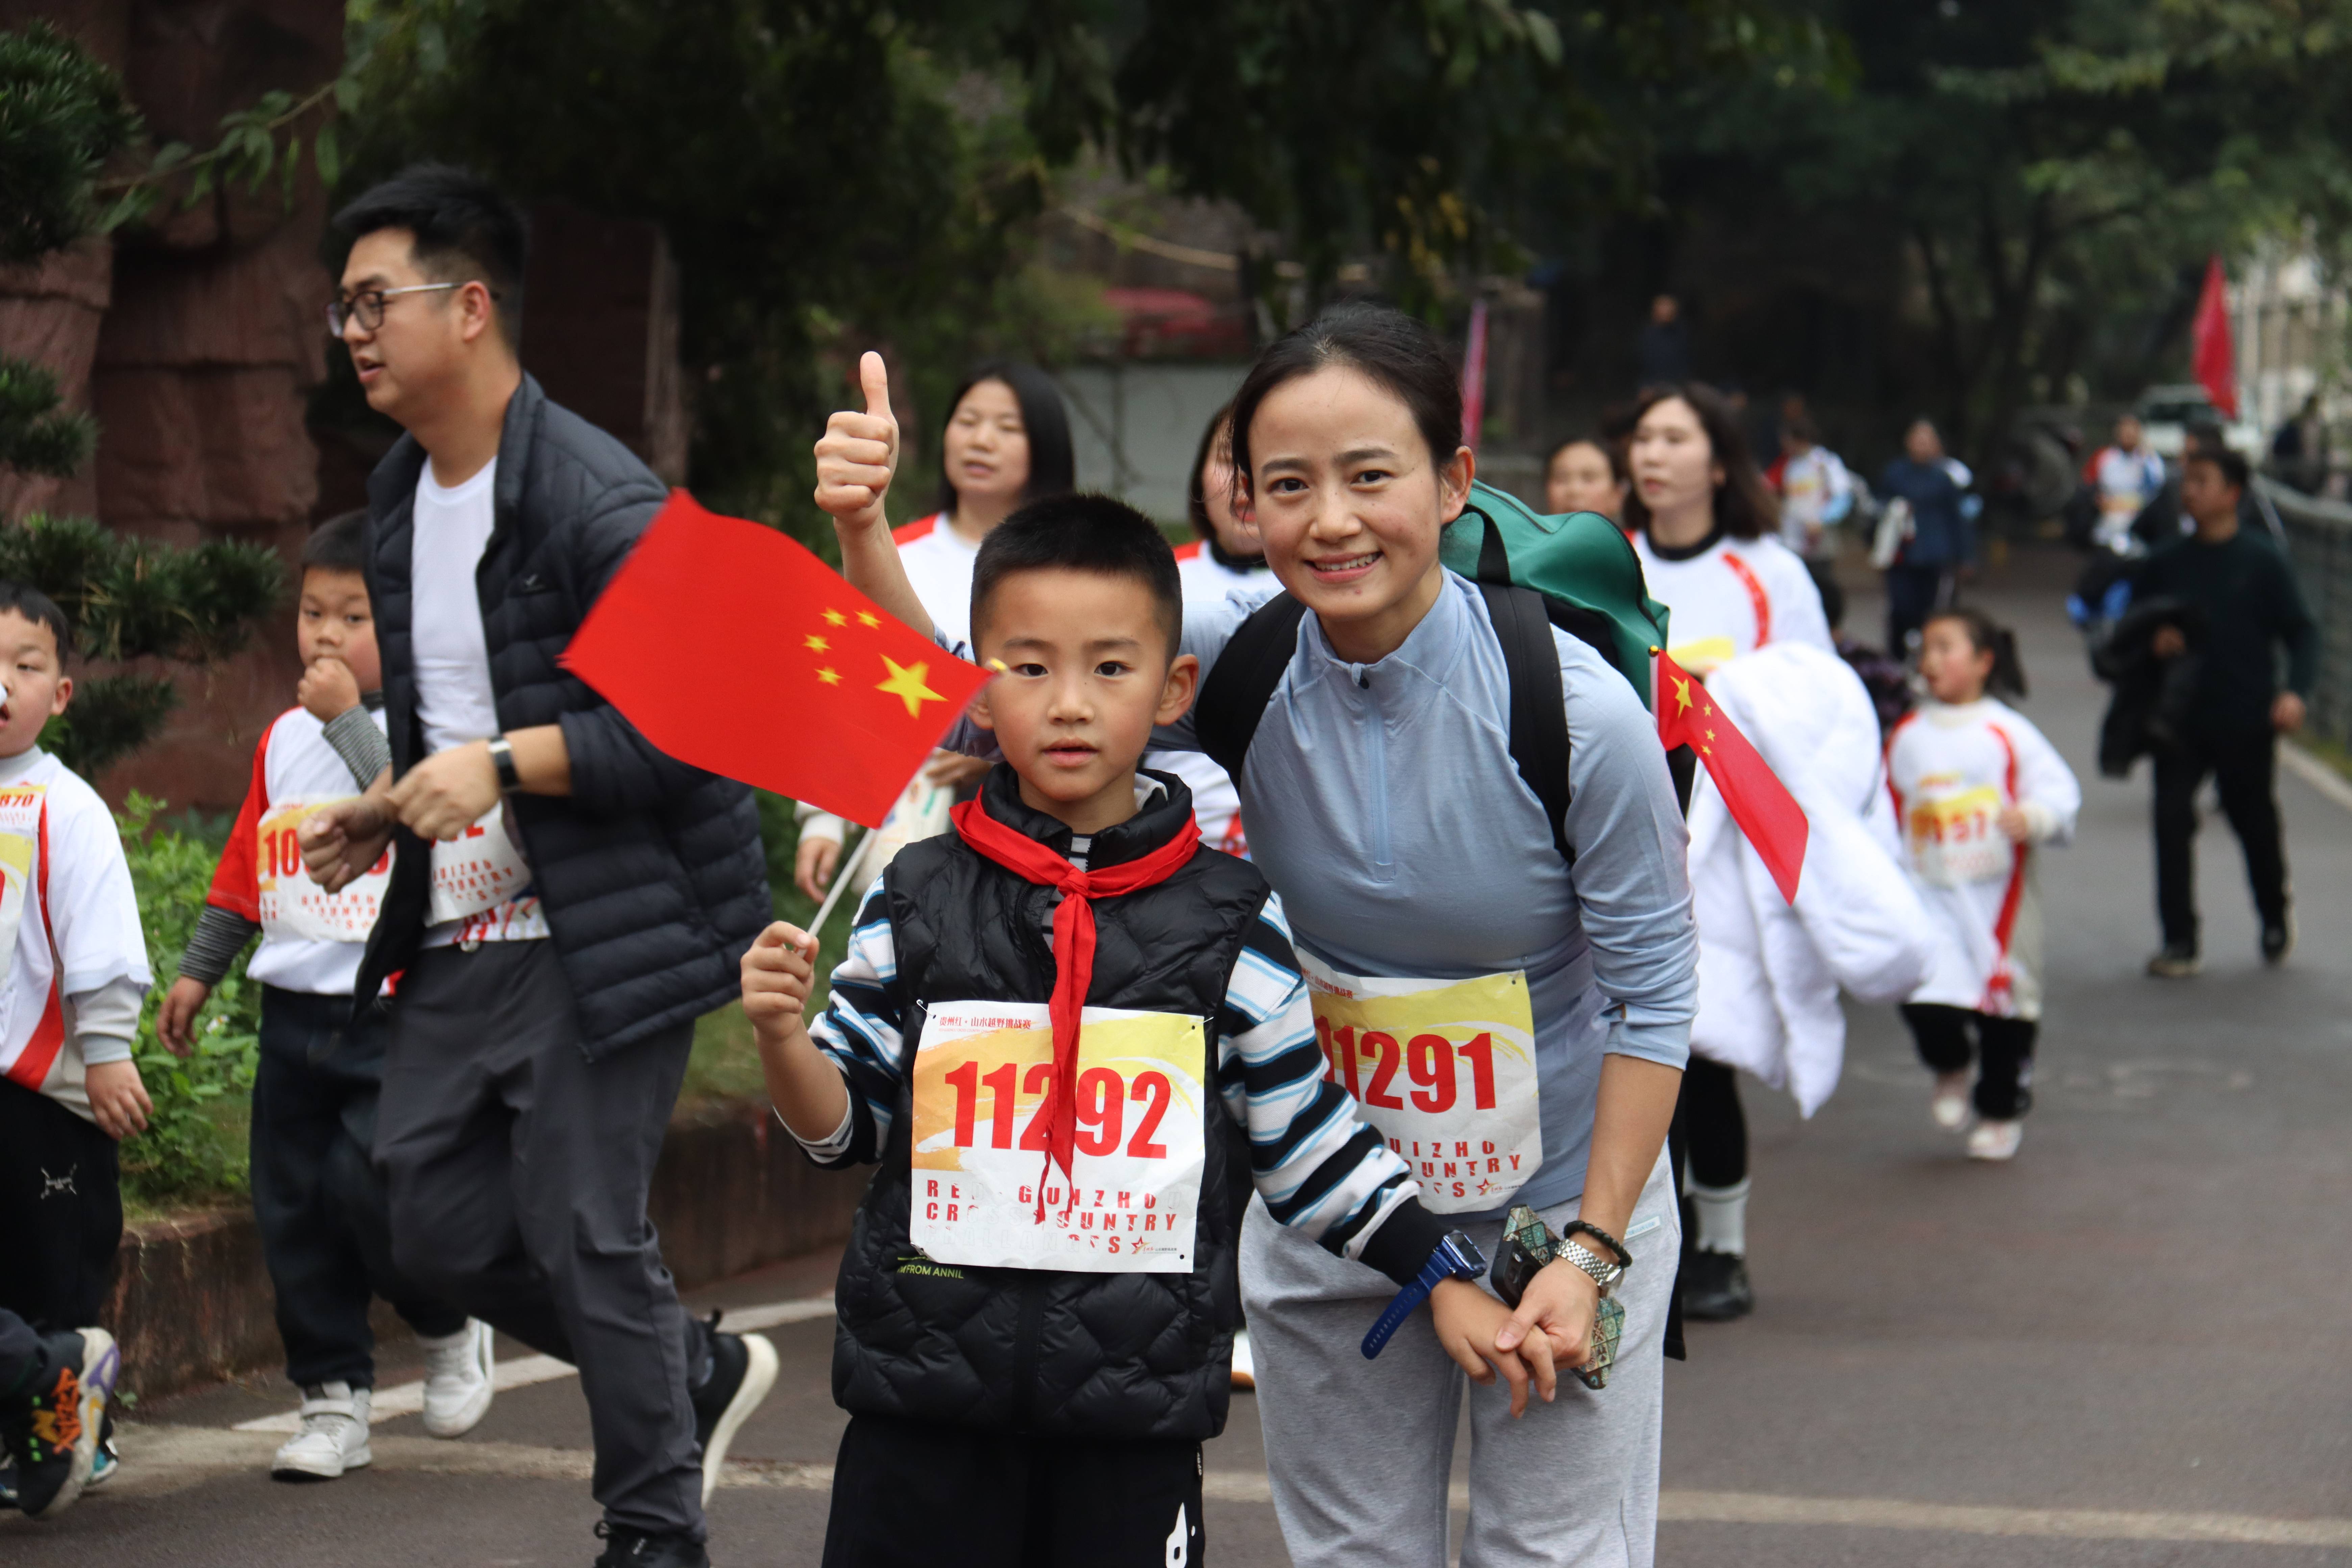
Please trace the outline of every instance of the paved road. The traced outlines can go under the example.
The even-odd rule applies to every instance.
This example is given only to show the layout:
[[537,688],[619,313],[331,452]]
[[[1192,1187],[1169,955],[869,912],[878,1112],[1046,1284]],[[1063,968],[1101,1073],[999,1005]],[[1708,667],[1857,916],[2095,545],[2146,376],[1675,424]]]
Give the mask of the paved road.
[[[2179,1564],[2189,1568],[2352,1563],[2352,813],[2292,774],[2282,782],[2304,936],[2284,971],[2262,970],[2233,843],[2218,823],[2203,845],[2210,968],[2196,981],[2163,984],[2138,973],[2153,941],[2145,784],[2097,780],[2089,755],[2100,697],[2061,617],[2046,563],[1994,576],[1984,599],[2020,626],[2036,696],[2028,706],[2086,781],[2081,840],[2049,866],[2053,994],[2029,1141],[2011,1167],[1970,1166],[1926,1116],[1926,1081],[1890,1009],[1856,1008],[1845,1084],[1811,1124],[1751,1085],[1758,1178],[1750,1229],[1761,1309],[1748,1322],[1694,1329],[1693,1361],[1669,1372],[1661,1563],[1677,1568],[1842,1564]],[[374,1469],[326,1488],[272,1486],[258,1470],[278,1436],[227,1429],[289,1406],[285,1387],[262,1379],[142,1410],[122,1486],[48,1528],[0,1520],[0,1562],[53,1565],[583,1564],[592,1557],[583,1407],[570,1380],[510,1390],[467,1442],[429,1443],[413,1415],[380,1426]],[[713,1505],[715,1560],[723,1564],[814,1563],[823,1531],[825,1476],[842,1421],[825,1392],[829,1324],[812,1318],[772,1329],[786,1376],[736,1446],[740,1464]],[[1231,1430],[1211,1447],[1210,1534],[1222,1564],[1283,1564],[1253,1411],[1241,1397]],[[830,1283],[817,1258],[703,1293],[715,1305],[804,1300]]]

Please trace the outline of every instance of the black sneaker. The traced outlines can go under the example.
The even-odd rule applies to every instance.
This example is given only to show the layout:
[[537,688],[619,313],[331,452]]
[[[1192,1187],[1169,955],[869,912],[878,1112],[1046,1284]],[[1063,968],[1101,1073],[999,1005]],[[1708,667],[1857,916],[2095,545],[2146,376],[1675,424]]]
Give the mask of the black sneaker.
[[683,1535],[651,1535],[600,1520],[595,1528],[595,1535],[608,1543],[595,1562],[593,1568],[709,1568],[709,1559],[703,1545]]
[[720,1314],[714,1312],[707,1323],[699,1324],[703,1348],[689,1393],[696,1416],[697,1436],[702,1454],[702,1497],[706,1506],[719,1479],[728,1450],[741,1424],[769,1394],[778,1376],[779,1360],[772,1344],[760,1335],[741,1336],[717,1331]]
[[53,1517],[73,1505],[88,1485],[99,1447],[106,1403],[112,1394],[121,1358],[111,1335],[95,1328],[44,1337],[40,1358],[25,1390],[0,1411],[0,1440],[15,1459],[16,1506],[35,1520]]
[[2295,934],[2291,914],[2274,925],[2265,925],[2261,932],[2260,950],[2264,963],[2274,966],[2282,963],[2294,948]]
[[1690,1256],[1683,1269],[1683,1309],[1685,1318],[1704,1321],[1729,1321],[1747,1316],[1755,1309],[1755,1296],[1741,1256],[1698,1249]]

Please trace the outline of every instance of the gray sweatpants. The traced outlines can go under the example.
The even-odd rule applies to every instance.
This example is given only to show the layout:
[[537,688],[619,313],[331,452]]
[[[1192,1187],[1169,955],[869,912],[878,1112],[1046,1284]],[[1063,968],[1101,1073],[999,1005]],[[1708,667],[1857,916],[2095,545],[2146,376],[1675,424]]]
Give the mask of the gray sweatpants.
[[[1627,1320],[1608,1387],[1595,1393],[1563,1373],[1552,1405],[1533,1396],[1522,1420],[1510,1418],[1507,1384],[1474,1385],[1435,1342],[1425,1308],[1408,1321],[1374,1362],[1362,1359],[1360,1341],[1395,1292],[1390,1282],[1280,1226],[1255,1199],[1244,1222],[1240,1270],[1257,1377],[1257,1397],[1277,1514],[1295,1568],[1443,1568],[1446,1564],[1449,1475],[1461,1398],[1468,1391],[1472,1428],[1468,1526],[1462,1568],[1649,1568],[1654,1554],[1663,1380],[1662,1336],[1680,1249],[1679,1216],[1668,1163],[1662,1155],[1639,1200],[1626,1242],[1636,1261],[1618,1289]],[[1499,1223],[1464,1226],[1491,1258],[1501,1239]],[[1578,1213],[1573,1201],[1541,1212],[1555,1229]]]
[[376,1158],[388,1176],[394,1263],[410,1279],[537,1350],[578,1366],[596,1451],[592,1489],[611,1521],[649,1533],[704,1537],[699,1457],[688,1387],[688,1327],[646,1209],[651,1177],[691,1047],[690,1024],[590,1063],[581,1055],[574,1004],[551,940],[426,951],[404,974],[395,995],[377,1125]]

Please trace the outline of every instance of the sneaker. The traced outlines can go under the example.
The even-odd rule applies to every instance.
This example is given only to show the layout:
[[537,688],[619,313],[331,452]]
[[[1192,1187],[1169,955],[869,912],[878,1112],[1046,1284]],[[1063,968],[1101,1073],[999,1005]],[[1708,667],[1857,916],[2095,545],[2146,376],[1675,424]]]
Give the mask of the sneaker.
[[1254,1361],[1250,1339],[1246,1328],[1236,1331],[1233,1343],[1231,1363],[1231,1384],[1234,1389],[1254,1392],[1255,1385]]
[[369,1436],[371,1391],[339,1382],[308,1387],[300,1408],[301,1430],[278,1448],[271,1466],[272,1479],[291,1481],[337,1479],[348,1470],[365,1467],[372,1462]]
[[470,1319],[460,1331],[442,1338],[418,1337],[417,1342],[425,1353],[422,1421],[426,1434],[436,1438],[453,1439],[468,1432],[483,1419],[494,1400],[494,1334],[488,1323]]
[[601,1520],[595,1527],[595,1535],[608,1543],[595,1562],[594,1568],[709,1568],[709,1560],[703,1545],[682,1535],[650,1535]]
[[1973,1081],[1968,1071],[1936,1075],[1931,1103],[1931,1114],[1936,1125],[1948,1131],[1958,1131],[1966,1125],[1969,1115],[1969,1099]]
[[2200,968],[2200,958],[2195,949],[2184,946],[2168,945],[2148,961],[2146,972],[2152,976],[2165,978],[2181,978],[2195,975]]
[[1755,1308],[1755,1296],[1741,1256],[1701,1249],[1692,1253],[1683,1268],[1684,1316],[1702,1321],[1730,1321],[1748,1315]]
[[[742,1423],[771,1392],[779,1373],[779,1361],[772,1343],[759,1335],[741,1336],[717,1331],[720,1314],[714,1312],[704,1327],[709,1370],[700,1384],[689,1390],[697,1424],[697,1435],[702,1452],[703,1481],[702,1499],[706,1506],[718,1483],[729,1447]],[[636,1558],[615,1558],[614,1562],[637,1562]]]
[[1976,1161],[2004,1162],[2015,1157],[2021,1142],[2022,1120],[1996,1121],[1987,1120],[1979,1123],[1970,1132],[1967,1143],[1967,1156]]
[[120,1367],[120,1353],[110,1334],[92,1327],[79,1331],[45,1336],[26,1394],[0,1415],[0,1437],[15,1458],[16,1505],[32,1519],[52,1518],[71,1507],[86,1489],[98,1452],[106,1404],[111,1395]]
[[2279,924],[2263,926],[2260,939],[2260,951],[2265,964],[2275,966],[2282,963],[2293,949],[2295,940],[2295,931],[2293,918],[2290,913]]
[[115,1478],[121,1468],[120,1456],[116,1442],[114,1413],[110,1409],[102,1418],[99,1446],[94,1457],[91,1474],[84,1489],[84,1496],[96,1490]]

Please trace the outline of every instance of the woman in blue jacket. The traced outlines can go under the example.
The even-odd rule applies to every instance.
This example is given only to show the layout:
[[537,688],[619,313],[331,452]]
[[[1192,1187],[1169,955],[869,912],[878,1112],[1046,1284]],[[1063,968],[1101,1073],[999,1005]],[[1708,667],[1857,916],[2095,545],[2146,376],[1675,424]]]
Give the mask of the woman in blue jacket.
[[1888,651],[1903,658],[1930,613],[1952,604],[1958,573],[1975,559],[1974,521],[1981,502],[1969,492],[1973,475],[1965,464],[1946,455],[1936,426],[1925,417],[1915,420],[1905,436],[1906,455],[1889,463],[1882,473],[1879,489],[1885,499],[1903,499],[1910,510],[1910,531],[1884,574],[1888,606]]
[[[1696,1005],[1696,952],[1681,816],[1650,715],[1623,677],[1579,639],[1554,633],[1570,743],[1570,865],[1510,754],[1508,670],[1481,595],[1438,563],[1439,532],[1466,503],[1475,459],[1461,444],[1458,382],[1443,347],[1416,321],[1384,309],[1345,307],[1285,337],[1262,354],[1235,401],[1234,458],[1277,579],[1309,611],[1236,781],[1255,856],[1289,909],[1299,956],[1314,974],[1327,1066],[1420,1174],[1423,1205],[1448,1214],[1491,1256],[1509,1205],[1530,1205],[1558,1231],[1579,1217],[1624,1245],[1634,1263],[1614,1285],[1625,1326],[1607,1389],[1593,1393],[1551,1369],[1587,1359],[1601,1287],[1568,1261],[1542,1269],[1514,1315],[1477,1282],[1448,1277],[1431,1294],[1438,1336],[1398,1336],[1371,1362],[1357,1347],[1395,1293],[1371,1268],[1294,1247],[1259,1205],[1244,1228],[1242,1270],[1276,1500],[1294,1563],[1422,1568],[1446,1557],[1448,1464],[1467,1375],[1473,1435],[1465,1563],[1653,1561],[1664,1323],[1680,1243],[1675,1194],[1664,1152]],[[927,620],[899,575],[880,506],[897,449],[885,387],[868,384],[869,414],[835,414],[819,452],[818,501],[836,517],[850,579],[917,627]],[[1234,600],[1188,613],[1182,648],[1211,667],[1253,605]]]

